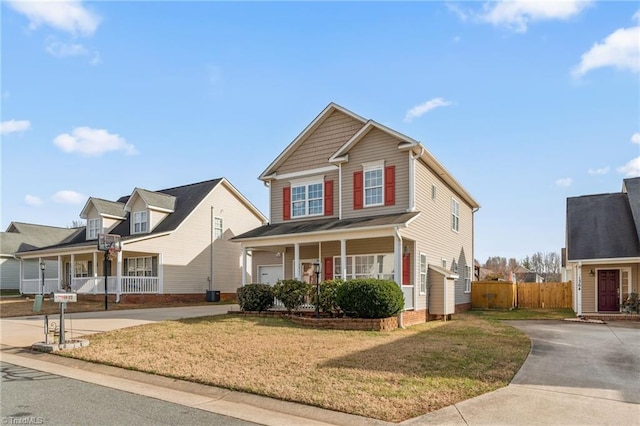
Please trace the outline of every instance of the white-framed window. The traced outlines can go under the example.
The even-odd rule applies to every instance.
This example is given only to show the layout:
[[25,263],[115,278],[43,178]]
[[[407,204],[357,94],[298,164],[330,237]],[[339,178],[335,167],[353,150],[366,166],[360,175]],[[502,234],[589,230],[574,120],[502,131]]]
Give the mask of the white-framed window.
[[155,261],[155,258],[150,256],[144,257],[136,257],[124,259],[124,268],[126,276],[155,276],[156,265],[154,265]]
[[148,232],[149,227],[148,224],[148,212],[146,211],[133,212],[133,223],[132,232],[133,234],[142,233]]
[[451,203],[451,229],[457,232],[459,231],[459,202],[452,198]]
[[453,273],[457,274],[458,272],[458,265],[457,261],[454,260],[452,264],[452,269]]
[[426,294],[427,286],[427,257],[424,253],[420,253],[420,294]]
[[466,266],[465,269],[465,293],[467,293],[471,292],[471,266]]
[[447,260],[444,258],[441,259],[442,262],[442,266],[446,271],[447,267]]
[[384,164],[379,162],[364,165],[364,207],[380,206],[384,204]]
[[324,185],[323,181],[317,182],[298,184],[292,183],[291,190],[291,217],[298,217],[322,215],[324,211],[323,200],[324,202]]
[[[394,279],[394,260],[392,252],[385,254],[378,254],[358,255],[346,256],[346,279],[363,278],[374,278],[392,280]],[[341,257],[338,256],[334,258],[334,277],[338,278],[342,278]]]
[[223,235],[223,219],[219,217],[215,217],[214,220],[214,239],[221,239]]
[[75,261],[75,266],[74,277],[89,277],[93,275],[92,265],[92,261],[87,261],[89,260],[81,261],[83,260],[79,261]]
[[101,233],[101,222],[102,222],[101,218],[96,218],[92,219],[88,219],[87,224],[87,239],[89,240],[96,239],[98,238],[98,234]]

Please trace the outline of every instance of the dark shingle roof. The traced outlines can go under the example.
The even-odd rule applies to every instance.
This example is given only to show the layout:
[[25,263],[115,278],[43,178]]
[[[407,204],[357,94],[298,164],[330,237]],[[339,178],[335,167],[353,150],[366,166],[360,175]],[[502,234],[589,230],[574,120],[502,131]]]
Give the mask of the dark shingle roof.
[[[178,227],[195,208],[222,180],[222,178],[191,184],[162,190],[155,192],[175,197],[175,211],[167,216],[164,220],[149,233],[132,235],[130,233],[130,214],[126,213],[126,219],[119,223],[111,232],[113,234],[121,235],[123,241],[130,239],[173,231]],[[86,236],[84,232],[78,232],[70,239],[60,244],[40,248],[74,247],[98,245],[96,240],[86,241]],[[124,205],[128,200],[130,196],[126,195],[116,201]],[[84,227],[79,229],[83,231],[87,228]]]
[[135,192],[136,191],[145,202],[148,206],[160,208],[165,210],[174,211],[175,207],[175,197],[164,193],[161,191],[151,191],[139,188],[136,188]]
[[90,199],[98,212],[105,215],[112,216],[120,218],[125,218],[126,214],[124,210],[124,204],[92,197]]
[[638,237],[640,240],[640,177],[634,178],[624,179],[624,187],[626,191],[631,211],[634,221]]
[[596,259],[635,257],[640,257],[640,242],[630,202],[637,202],[634,196],[630,197],[627,193],[614,193],[567,198],[567,255],[569,260]]
[[241,240],[245,239],[271,237],[325,231],[349,230],[362,228],[402,224],[417,216],[420,212],[412,212],[410,213],[404,213],[355,218],[345,219],[340,220],[335,218],[323,219],[316,219],[300,221],[290,221],[282,223],[264,225],[232,238],[232,240]]
[[0,254],[9,255],[22,250],[29,250],[60,243],[64,241],[78,231],[79,228],[65,228],[34,224],[16,222],[12,222],[5,232],[0,233]]

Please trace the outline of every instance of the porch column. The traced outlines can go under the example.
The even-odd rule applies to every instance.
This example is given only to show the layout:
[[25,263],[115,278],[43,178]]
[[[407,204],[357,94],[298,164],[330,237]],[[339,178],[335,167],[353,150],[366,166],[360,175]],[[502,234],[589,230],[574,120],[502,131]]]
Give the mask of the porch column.
[[[93,272],[93,282],[94,294],[96,293],[97,289],[98,273],[97,256],[97,252],[93,252],[93,264],[92,262],[93,268],[92,266]],[[70,278],[72,282],[73,282],[73,278]]]
[[243,288],[246,284],[247,268],[247,248],[243,246],[242,251],[242,269],[241,267],[242,273],[242,281],[241,281]]
[[[322,242],[318,242],[318,266],[320,273],[321,274],[317,276],[318,283],[315,284],[317,284],[323,281],[324,279],[324,273],[323,268],[324,270],[324,264],[322,254]],[[316,272],[314,269],[314,273]],[[315,274],[314,277],[316,276]]]
[[402,282],[402,239],[397,229],[394,236],[394,281],[400,286]]
[[347,279],[347,274],[346,253],[346,239],[341,239],[340,242],[340,249],[341,267],[341,271],[342,279],[346,281]]
[[158,272],[157,270],[158,278],[158,294],[162,294],[164,293],[163,286],[163,257],[162,253],[158,253]]
[[121,287],[122,275],[122,250],[118,251],[117,250],[116,269],[116,290],[117,300],[119,300],[121,293],[122,285]]
[[[75,255],[71,253],[70,258],[70,262],[69,281],[70,279],[69,285],[73,289],[73,285],[75,276]],[[93,266],[94,270],[96,269],[95,252],[94,254],[94,259]],[[97,284],[96,286],[93,288],[97,288]]]
[[58,274],[58,280],[57,286],[58,284],[58,290],[62,290],[62,284],[63,266],[61,254],[57,256]]
[[20,294],[23,294],[24,285],[23,282],[24,276],[23,278],[24,273],[24,269],[23,265],[24,261],[21,257],[19,260],[19,288]]
[[298,280],[302,279],[301,275],[300,264],[300,247],[299,243],[295,243],[294,246],[294,279]]

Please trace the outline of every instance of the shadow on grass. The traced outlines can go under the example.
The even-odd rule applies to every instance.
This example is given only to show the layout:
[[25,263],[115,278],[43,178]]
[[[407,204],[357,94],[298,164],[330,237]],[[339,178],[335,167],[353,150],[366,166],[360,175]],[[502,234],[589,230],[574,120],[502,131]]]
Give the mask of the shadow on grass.
[[264,327],[289,328],[294,329],[308,329],[308,328],[294,323],[283,317],[257,317],[246,315],[241,316],[232,314],[227,314],[223,315],[220,315],[180,319],[176,321],[186,325],[202,325],[225,322],[233,322],[240,321],[249,323],[255,326]]

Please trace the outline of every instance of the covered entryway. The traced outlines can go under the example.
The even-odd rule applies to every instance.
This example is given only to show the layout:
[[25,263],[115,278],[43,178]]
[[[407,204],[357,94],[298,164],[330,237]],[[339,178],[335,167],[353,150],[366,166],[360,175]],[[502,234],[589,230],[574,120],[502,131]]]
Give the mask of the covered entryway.
[[266,284],[274,285],[277,281],[283,279],[283,269],[281,265],[263,265],[258,267],[259,283]]
[[598,299],[598,311],[615,312],[619,311],[619,285],[620,283],[619,270],[599,270],[597,275]]

